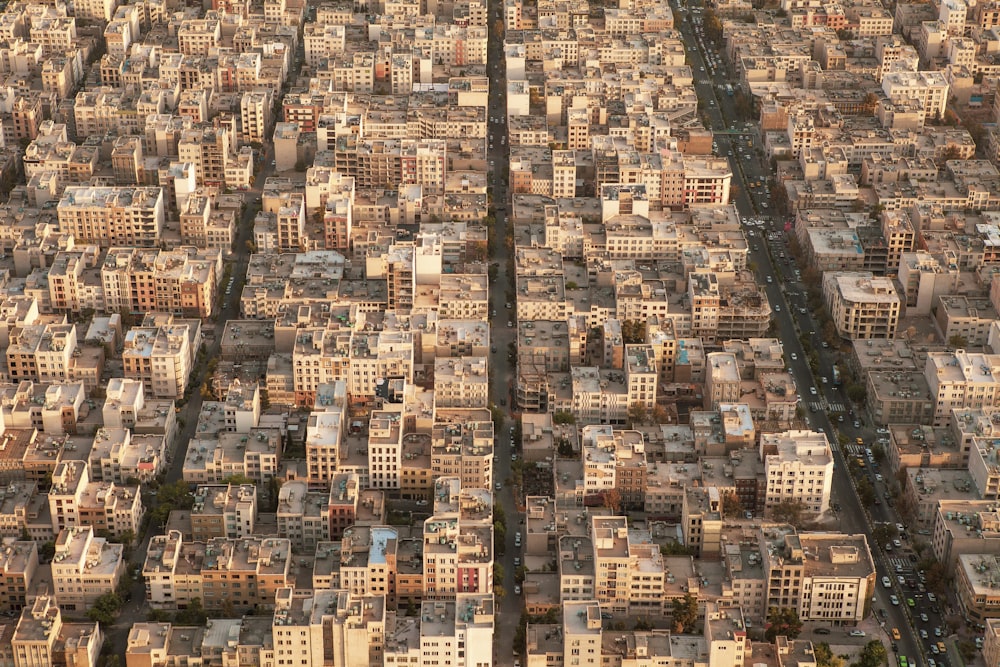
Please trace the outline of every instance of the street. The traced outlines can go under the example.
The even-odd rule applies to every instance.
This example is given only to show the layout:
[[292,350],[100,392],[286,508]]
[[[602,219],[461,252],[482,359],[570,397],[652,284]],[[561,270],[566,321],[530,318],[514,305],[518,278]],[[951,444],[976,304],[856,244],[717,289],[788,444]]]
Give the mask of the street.
[[[751,245],[750,257],[774,311],[775,335],[782,343],[789,369],[798,387],[803,407],[812,402],[823,404],[823,409],[804,411],[806,421],[813,429],[825,431],[830,439],[835,465],[831,504],[841,509],[837,514],[838,531],[865,534],[876,565],[876,581],[881,582],[884,575],[896,582],[895,568],[891,569],[880,546],[876,544],[866,511],[856,492],[843,452],[838,442],[838,433],[828,415],[831,404],[846,403],[830,384],[817,383],[799,338],[800,330],[794,316],[801,315],[807,332],[816,332],[808,312],[800,313],[805,303],[785,297],[796,285],[787,278],[795,269],[784,230],[784,222],[768,216],[767,194],[755,186],[758,181],[766,182],[769,177],[762,159],[754,154],[761,141],[757,128],[746,128],[739,135],[718,133],[742,125],[736,110],[734,98],[726,94],[718,95],[727,81],[724,62],[718,67],[706,62],[705,36],[697,34],[695,19],[701,8],[701,2],[689,4],[690,12],[678,11],[677,24],[683,35],[687,50],[693,72],[703,78],[695,88],[717,138],[718,154],[728,156],[736,183],[734,203],[743,221],[760,219],[764,226],[745,226]],[[895,642],[901,655],[919,659],[925,665],[924,653],[908,617],[906,604],[892,605],[888,596],[891,592],[878,583],[874,595],[874,609],[885,610],[884,627],[899,629],[901,637]],[[844,429],[845,435],[852,440],[863,433],[850,423]],[[739,141],[748,142],[743,136],[750,136],[750,151],[740,151]],[[820,368],[833,368],[828,355]],[[783,261],[784,266],[775,265],[774,258]],[[770,246],[765,234],[774,235]],[[804,293],[805,288],[799,283],[797,291]],[[888,509],[884,505],[875,509]]]
[[[495,406],[504,406],[505,420],[495,433],[495,476],[501,487],[497,499],[507,519],[503,561],[504,580],[493,584],[501,586],[506,595],[498,603],[498,615],[495,620],[494,665],[514,665],[512,648],[523,605],[521,597],[515,593],[515,557],[520,558],[519,548],[515,546],[515,535],[522,527],[517,496],[521,491],[512,484],[512,430],[514,420],[511,391],[514,381],[514,363],[508,356],[510,344],[516,342],[516,327],[507,327],[508,322],[517,323],[513,306],[514,276],[509,273],[510,256],[506,240],[508,232],[506,176],[509,156],[506,140],[506,112],[503,37],[494,30],[489,30],[487,67],[491,81],[488,111],[488,158],[495,222],[493,232],[495,250],[489,260],[496,268],[496,278],[490,286],[491,336],[490,383],[490,401]],[[492,19],[501,18],[503,5],[502,0],[491,0],[488,8]]]

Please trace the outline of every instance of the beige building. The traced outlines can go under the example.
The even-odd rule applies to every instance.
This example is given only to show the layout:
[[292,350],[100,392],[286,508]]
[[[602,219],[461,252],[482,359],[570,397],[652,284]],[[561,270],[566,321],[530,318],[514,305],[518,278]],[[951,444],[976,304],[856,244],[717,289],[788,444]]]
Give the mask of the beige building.
[[965,408],[991,408],[1000,406],[1000,374],[1000,355],[990,354],[956,349],[952,351],[933,351],[927,353],[924,374],[934,406],[934,426],[947,425],[951,421],[953,410]]
[[250,484],[235,485],[199,485],[194,494],[194,503],[190,512],[191,536],[194,541],[207,541],[219,537],[233,539],[239,539],[253,536],[257,518],[257,487]]
[[104,638],[98,623],[64,623],[55,599],[47,595],[40,595],[33,600],[30,606],[23,609],[14,629],[13,636],[9,638],[12,650],[14,667],[49,667],[56,664],[72,665],[76,667],[96,667]]
[[127,332],[122,357],[125,376],[142,380],[147,392],[153,397],[178,399],[183,396],[189,379],[196,350],[193,339],[199,332],[192,331],[187,323],[148,327],[134,327]]
[[168,534],[152,537],[143,568],[147,600],[154,609],[184,609],[196,598],[200,598],[205,609],[216,610],[231,607],[238,610],[248,610],[256,606],[267,609],[274,608],[276,593],[293,582],[291,545],[288,540],[279,538],[250,537],[234,540],[216,538],[206,542],[185,542],[180,532],[172,529]]
[[160,187],[107,187],[69,186],[65,191],[57,207],[60,227],[80,241],[109,245],[153,246],[159,242],[165,219],[163,195]]
[[69,611],[82,611],[93,605],[101,595],[115,591],[126,568],[123,545],[110,543],[103,538],[95,537],[93,527],[88,526],[81,528],[64,528],[56,539],[54,556],[51,564],[53,592],[60,607]]
[[765,507],[769,511],[781,502],[790,501],[802,503],[806,512],[818,516],[828,511],[833,478],[834,464],[831,449],[825,433],[820,431],[787,431],[782,433],[766,433],[761,435],[759,454],[763,462],[766,481]]
[[885,338],[894,338],[901,311],[901,303],[891,280],[864,272],[826,272],[823,278],[823,293],[832,318],[839,334],[843,337],[852,339]]
[[794,607],[802,620],[821,620],[836,624],[855,625],[865,617],[869,598],[874,592],[876,571],[864,535],[846,535],[834,533],[798,534],[789,526],[769,525],[761,529],[760,555],[765,578],[768,582],[767,601],[768,607]]

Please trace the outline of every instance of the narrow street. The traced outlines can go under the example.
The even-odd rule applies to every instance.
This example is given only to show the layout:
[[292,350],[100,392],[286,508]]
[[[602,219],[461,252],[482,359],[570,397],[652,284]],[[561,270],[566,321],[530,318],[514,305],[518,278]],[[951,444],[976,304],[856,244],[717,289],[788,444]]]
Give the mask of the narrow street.
[[[199,416],[203,402],[200,386],[204,379],[205,366],[208,360],[218,357],[224,328],[227,321],[240,317],[240,296],[245,280],[250,254],[247,243],[252,240],[254,218],[260,205],[264,181],[275,172],[271,164],[274,146],[267,146],[263,166],[251,189],[246,192],[246,205],[238,225],[235,248],[225,263],[232,267],[231,275],[235,278],[231,297],[224,297],[223,305],[214,321],[202,324],[204,328],[214,326],[214,335],[210,342],[205,343],[206,351],[203,364],[193,370],[190,380],[190,397],[177,415],[178,430],[175,440],[171,443],[164,483],[170,484],[182,479],[182,472],[188,444],[195,435]],[[145,619],[145,584],[142,578],[133,578],[130,598],[123,607],[115,623],[105,630],[114,654],[120,656],[123,665],[129,629],[136,622]],[[161,532],[163,527],[150,522],[142,535],[138,536],[127,571],[129,576],[143,565],[151,538]],[[148,507],[150,496],[145,494],[143,498]],[[219,284],[219,291],[224,290],[224,285]]]
[[494,217],[494,250],[489,260],[496,270],[496,279],[490,283],[491,335],[491,356],[490,399],[492,404],[504,410],[505,418],[496,435],[496,481],[502,484],[497,500],[506,518],[506,532],[503,558],[504,581],[494,583],[501,586],[506,594],[499,603],[495,622],[494,663],[499,666],[513,666],[512,648],[523,604],[521,596],[515,594],[515,574],[514,557],[519,554],[515,544],[515,534],[522,529],[516,494],[522,492],[513,485],[511,459],[513,451],[511,429],[513,425],[512,392],[516,363],[507,356],[512,343],[516,344],[516,327],[507,324],[516,324],[514,303],[506,301],[514,292],[514,276],[509,273],[511,259],[506,241],[509,231],[507,214],[509,198],[505,183],[508,166],[508,147],[506,141],[506,98],[502,33],[494,29],[502,22],[503,0],[489,0],[489,35],[487,69],[491,83],[488,110],[488,157]]

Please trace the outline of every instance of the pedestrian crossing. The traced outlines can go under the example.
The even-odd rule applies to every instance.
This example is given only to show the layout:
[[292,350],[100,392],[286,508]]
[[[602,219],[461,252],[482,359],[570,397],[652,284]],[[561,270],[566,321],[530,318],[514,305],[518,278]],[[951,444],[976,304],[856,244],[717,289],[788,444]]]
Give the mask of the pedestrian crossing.
[[828,403],[824,400],[820,401],[814,401],[807,403],[811,412],[826,411],[836,413],[845,412],[847,409],[844,403]]
[[908,560],[904,558],[889,558],[888,561],[891,568],[896,572],[904,574],[912,573],[912,563]]

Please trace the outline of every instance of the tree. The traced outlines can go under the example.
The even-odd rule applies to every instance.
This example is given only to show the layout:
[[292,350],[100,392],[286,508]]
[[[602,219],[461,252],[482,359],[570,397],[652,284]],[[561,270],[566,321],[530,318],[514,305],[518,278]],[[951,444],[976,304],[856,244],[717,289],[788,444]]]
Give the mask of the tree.
[[554,413],[552,418],[554,424],[562,425],[566,425],[575,423],[575,417],[570,411],[559,410]]
[[628,410],[627,419],[631,426],[633,427],[644,424],[648,421],[649,415],[648,411],[645,405],[639,402],[635,402],[629,406]]
[[866,389],[863,384],[853,383],[847,387],[846,392],[849,399],[855,403],[862,403],[865,401],[867,393]]
[[798,500],[792,499],[787,499],[779,502],[771,508],[771,519],[778,523],[786,523],[798,528],[803,522],[803,515],[806,509],[804,503]]
[[831,649],[829,644],[825,642],[814,644],[814,656],[817,667],[844,667],[844,660],[840,657],[834,654]]
[[654,423],[659,425],[671,423],[671,416],[667,408],[658,404],[654,406],[652,413],[652,419]]
[[765,639],[770,642],[773,642],[777,636],[784,636],[790,639],[796,639],[802,630],[802,623],[797,614],[795,608],[785,607],[770,607],[767,618],[767,627],[765,633]]
[[640,344],[645,342],[647,325],[646,321],[634,320],[624,320],[621,324],[623,342],[626,344]]
[[672,616],[674,624],[674,629],[675,633],[682,634],[693,632],[699,616],[699,611],[697,598],[690,593],[686,593],[683,598],[678,598],[673,601],[673,612]]
[[876,495],[875,489],[867,477],[861,477],[857,482],[856,487],[859,498],[863,506],[868,507],[874,504],[874,502]]
[[949,346],[955,348],[959,348],[963,349],[967,347],[968,343],[967,339],[963,336],[959,334],[955,334],[949,337],[948,342]]
[[494,582],[502,582],[505,577],[505,571],[503,565],[499,561],[495,561],[493,569],[493,576]]
[[124,603],[122,599],[116,592],[110,592],[102,595],[95,601],[93,606],[87,610],[87,617],[91,620],[107,625],[113,623],[115,618]]
[[602,493],[602,505],[614,514],[618,514],[622,510],[623,504],[623,500],[620,491],[616,488],[610,488]]
[[724,518],[738,518],[742,513],[742,507],[738,496],[734,491],[730,490],[723,495],[722,500],[722,513]]
[[888,654],[882,642],[878,640],[874,640],[868,642],[863,649],[856,664],[860,667],[882,667],[888,663]]
[[676,541],[669,541],[660,545],[660,551],[662,555],[669,556],[691,556],[695,555],[691,548]]
[[505,543],[506,531],[505,525],[499,521],[495,521],[494,526],[494,542],[498,551],[502,550]]
[[199,597],[194,597],[186,608],[177,612],[174,620],[177,625],[196,626],[204,625],[207,620],[207,615],[205,612]]

